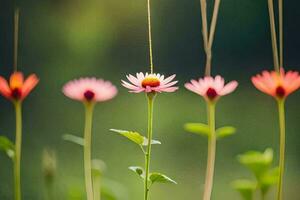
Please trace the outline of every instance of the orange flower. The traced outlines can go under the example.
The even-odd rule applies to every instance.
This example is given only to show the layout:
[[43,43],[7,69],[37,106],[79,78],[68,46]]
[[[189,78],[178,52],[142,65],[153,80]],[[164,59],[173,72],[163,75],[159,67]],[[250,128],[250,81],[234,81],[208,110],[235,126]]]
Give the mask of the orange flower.
[[39,80],[35,74],[31,74],[24,82],[24,78],[23,73],[19,72],[14,72],[10,77],[9,84],[7,80],[1,76],[0,77],[0,93],[5,97],[10,100],[22,100],[26,97],[37,84]]
[[257,89],[261,91],[278,99],[283,99],[287,97],[290,94],[300,88],[300,77],[298,72],[294,71],[288,71],[287,73],[282,69],[281,68],[280,73],[278,73],[274,71],[269,72],[267,71],[263,71],[262,74],[259,74],[253,77],[252,78],[252,82]]

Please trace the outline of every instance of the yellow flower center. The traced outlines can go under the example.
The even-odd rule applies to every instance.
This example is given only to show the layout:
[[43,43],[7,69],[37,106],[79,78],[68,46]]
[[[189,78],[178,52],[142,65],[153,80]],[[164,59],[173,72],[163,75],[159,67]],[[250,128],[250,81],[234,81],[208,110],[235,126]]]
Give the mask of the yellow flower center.
[[160,80],[158,78],[154,77],[149,76],[151,77],[146,77],[142,82],[142,87],[146,88],[147,86],[152,87],[156,87],[160,85]]

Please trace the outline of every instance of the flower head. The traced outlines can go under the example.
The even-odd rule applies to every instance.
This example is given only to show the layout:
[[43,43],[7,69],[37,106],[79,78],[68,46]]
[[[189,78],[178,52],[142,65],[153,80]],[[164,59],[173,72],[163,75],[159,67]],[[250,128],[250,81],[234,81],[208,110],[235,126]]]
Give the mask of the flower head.
[[185,84],[185,87],[189,90],[204,97],[207,101],[215,101],[221,96],[227,95],[228,94],[234,91],[238,85],[237,81],[232,81],[225,85],[224,79],[219,75],[214,78],[209,76],[202,78],[201,77],[198,81],[196,80],[191,80],[191,82]]
[[24,78],[23,73],[19,72],[14,72],[10,77],[9,84],[8,82],[4,77],[0,76],[0,93],[5,97],[10,100],[12,100],[16,101],[25,99],[31,91],[37,84],[39,80],[35,74],[31,74],[24,82]]
[[146,73],[145,75],[141,72],[136,74],[136,77],[132,75],[131,74],[127,75],[127,79],[131,82],[130,83],[126,82],[127,81],[122,80],[122,85],[130,90],[129,92],[137,93],[144,92],[148,93],[155,92],[173,92],[177,90],[179,88],[174,86],[178,81],[173,81],[176,75],[175,74],[166,78],[162,75],[158,74],[150,74]]
[[63,93],[68,97],[72,99],[84,102],[100,102],[109,100],[116,96],[117,92],[117,89],[111,82],[107,81],[102,80],[104,79],[88,78],[81,78],[79,79],[70,81],[64,85],[63,89]]
[[300,77],[298,72],[294,71],[288,71],[287,73],[282,69],[281,68],[280,73],[278,73],[274,71],[269,72],[267,71],[263,71],[262,73],[252,77],[252,82],[257,89],[267,94],[279,99],[283,99],[287,97],[290,94],[300,88]]

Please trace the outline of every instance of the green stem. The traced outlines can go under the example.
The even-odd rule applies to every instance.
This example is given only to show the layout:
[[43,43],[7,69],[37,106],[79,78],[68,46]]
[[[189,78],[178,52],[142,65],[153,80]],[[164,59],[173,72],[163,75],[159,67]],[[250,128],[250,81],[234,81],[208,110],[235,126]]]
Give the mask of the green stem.
[[16,101],[14,105],[15,105],[16,121],[16,131],[15,146],[15,150],[14,169],[14,177],[15,195],[15,200],[21,200],[21,192],[20,173],[21,155],[22,136],[22,105],[21,101]]
[[94,107],[94,104],[92,103],[86,103],[85,106],[85,122],[84,141],[84,160],[85,180],[86,190],[87,196],[87,200],[93,200],[93,191],[91,163],[91,139],[92,123],[92,119]]
[[272,42],[273,55],[273,59],[275,71],[277,71],[279,73],[280,70],[279,65],[278,53],[277,42],[276,27],[275,22],[274,9],[273,0],[268,0],[269,17],[270,19],[271,36]]
[[280,57],[279,61],[280,63],[280,67],[283,67],[283,56],[284,58],[283,51],[283,0],[279,0],[278,2],[279,12],[279,37],[280,43],[279,41],[280,45]]
[[151,94],[151,93],[147,95],[148,99],[148,142],[147,149],[145,155],[145,171],[144,190],[144,200],[148,200],[149,192],[149,180],[148,182],[149,176],[150,163],[151,151],[151,146],[153,127],[153,105],[155,96],[155,94]]
[[54,192],[54,186],[53,182],[47,182],[46,185],[46,199],[49,200],[53,200],[55,199],[54,195],[55,197]]
[[261,191],[260,194],[261,192],[261,198],[259,199],[264,200],[265,200],[265,195],[266,197],[265,192]]
[[285,127],[285,101],[283,100],[278,100],[279,121],[280,127],[280,153],[279,172],[279,179],[277,191],[277,200],[281,200],[283,195],[283,181],[284,177],[285,159],[285,136],[286,132]]
[[18,43],[19,27],[19,9],[18,7],[15,11],[14,16],[14,60],[13,65],[14,71],[17,71],[17,67],[18,63],[17,64],[18,58]]
[[207,107],[208,113],[208,123],[210,130],[210,135],[208,139],[208,151],[207,166],[206,173],[205,188],[203,198],[203,200],[210,200],[211,198],[212,191],[213,185],[214,169],[215,163],[216,147],[216,143],[215,124],[215,103],[209,102],[207,103],[208,109]]
[[153,73],[153,56],[152,39],[152,35],[151,18],[151,9],[150,0],[147,0],[147,8],[148,24],[148,33],[149,51],[150,67],[150,72]]
[[94,200],[101,200],[101,176],[99,175],[95,175],[93,179],[94,196]]

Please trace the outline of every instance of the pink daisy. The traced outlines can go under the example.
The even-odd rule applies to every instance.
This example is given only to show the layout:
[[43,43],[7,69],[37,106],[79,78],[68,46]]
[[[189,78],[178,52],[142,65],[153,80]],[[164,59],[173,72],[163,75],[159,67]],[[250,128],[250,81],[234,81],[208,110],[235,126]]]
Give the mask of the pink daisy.
[[88,78],[81,78],[79,79],[70,81],[64,85],[63,89],[63,93],[68,97],[75,100],[86,102],[100,102],[109,100],[116,96],[117,92],[117,89],[111,82],[107,81],[102,80],[104,79]]
[[126,76],[130,83],[126,82],[127,81],[122,80],[122,85],[130,90],[129,92],[137,93],[144,92],[148,93],[155,92],[173,92],[177,90],[179,88],[174,86],[178,81],[173,81],[176,75],[175,74],[166,78],[165,79],[164,75],[156,74],[155,73],[151,74],[146,73],[145,75],[141,72],[136,74],[136,77],[130,74]]
[[189,90],[204,97],[205,99],[209,101],[213,101],[217,100],[220,96],[223,96],[228,94],[232,92],[236,89],[238,85],[238,81],[232,81],[225,85],[225,80],[219,75],[214,78],[209,76],[202,78],[201,77],[198,81],[194,80],[191,80],[191,82],[185,84],[185,87]]
[[251,78],[252,82],[257,89],[267,94],[280,99],[285,98],[290,94],[300,88],[300,77],[298,72],[294,71],[288,71],[286,74],[283,68],[281,68],[280,73],[278,73],[274,71],[269,72],[267,71],[263,71],[262,74],[259,74]]

